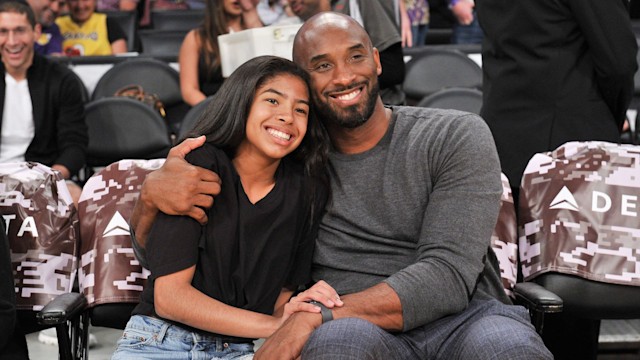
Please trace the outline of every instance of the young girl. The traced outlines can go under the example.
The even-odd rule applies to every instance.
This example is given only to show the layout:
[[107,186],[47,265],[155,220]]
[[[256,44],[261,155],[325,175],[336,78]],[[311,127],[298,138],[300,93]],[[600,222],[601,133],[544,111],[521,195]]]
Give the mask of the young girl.
[[289,60],[271,56],[263,56],[251,60],[240,67],[231,75],[202,116],[193,133],[206,135],[207,143],[188,154],[187,160],[196,165],[214,170],[222,179],[222,189],[208,212],[209,222],[204,227],[190,217],[158,214],[147,239],[146,248],[148,265],[152,275],[113,355],[113,359],[187,359],[196,358],[233,359],[253,356],[253,339],[268,337],[295,311],[321,312],[317,306],[304,302],[309,300],[338,299],[335,291],[322,282],[291,299],[294,289],[310,281],[310,267],[317,226],[328,195],[328,177],[326,173],[326,157],[329,141],[319,121],[310,116],[308,74]]
[[262,26],[255,6],[247,11],[238,0],[206,0],[206,7],[204,21],[202,25],[188,33],[182,43],[179,55],[181,93],[184,101],[193,106],[218,91],[224,80],[221,69],[221,62],[217,38],[220,35],[243,30],[250,28]]

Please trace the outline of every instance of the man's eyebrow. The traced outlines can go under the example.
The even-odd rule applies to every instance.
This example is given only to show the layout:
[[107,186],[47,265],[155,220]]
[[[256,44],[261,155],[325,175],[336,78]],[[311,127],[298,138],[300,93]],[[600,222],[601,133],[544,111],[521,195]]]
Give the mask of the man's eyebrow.
[[319,55],[314,56],[310,59],[310,63],[313,63],[321,60],[329,56],[326,54],[321,54]]
[[12,31],[18,30],[22,30],[27,28],[27,26],[17,26],[12,28],[4,26],[0,26],[0,30],[9,31],[14,30]]
[[[277,90],[272,88],[268,88],[261,92],[261,94],[268,93],[273,93],[285,98],[288,98],[288,96],[281,92]],[[309,101],[302,99],[298,99],[295,101],[299,102],[309,105]]]
[[[321,60],[329,56],[325,52],[325,54],[321,54],[311,57],[310,62],[311,63]],[[363,43],[360,43],[353,45],[348,48],[349,51],[364,49],[365,49],[365,47]]]

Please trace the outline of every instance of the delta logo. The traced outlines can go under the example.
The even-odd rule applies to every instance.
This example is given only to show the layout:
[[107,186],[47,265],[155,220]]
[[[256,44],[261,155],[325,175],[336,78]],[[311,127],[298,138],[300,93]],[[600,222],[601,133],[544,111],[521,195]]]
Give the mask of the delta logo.
[[[26,233],[28,233],[35,238],[39,237],[38,230],[34,216],[28,216],[23,219],[18,219],[15,214],[3,214],[2,216],[5,224],[6,234],[8,234],[11,224],[16,221],[21,221],[17,233],[17,237],[22,237]],[[116,211],[103,232],[103,237],[123,235],[128,236],[130,235],[130,229],[128,223],[120,213]]]
[[121,214],[117,210],[103,231],[103,238],[106,237],[123,235],[128,236],[130,235],[130,230],[129,226],[127,222]]
[[[580,212],[580,207],[573,193],[565,186],[563,186],[550,203],[549,209],[556,210],[562,209],[571,211]],[[595,191],[591,191],[591,205],[590,210],[594,212],[601,213],[609,212],[612,208],[614,204],[611,196],[605,192]],[[621,194],[620,196],[619,203],[615,205],[620,208],[621,215],[625,216],[638,217],[638,195]]]

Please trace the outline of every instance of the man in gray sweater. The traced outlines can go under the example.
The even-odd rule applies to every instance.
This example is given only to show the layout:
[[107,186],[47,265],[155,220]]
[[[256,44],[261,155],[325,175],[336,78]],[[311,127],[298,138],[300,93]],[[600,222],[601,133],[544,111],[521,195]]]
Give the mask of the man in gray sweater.
[[[521,307],[511,305],[501,286],[495,257],[490,248],[490,237],[497,218],[501,191],[499,162],[491,134],[481,118],[472,114],[453,111],[405,107],[385,107],[380,99],[377,78],[382,70],[377,52],[363,28],[349,17],[335,13],[320,13],[305,23],[294,40],[294,61],[310,72],[313,104],[330,135],[333,147],[330,156],[332,197],[320,226],[314,258],[313,279],[326,281],[337,290],[344,305],[334,308],[328,300],[322,316],[316,313],[295,313],[257,352],[256,359],[391,359],[548,359],[552,357],[531,325],[527,311]],[[202,143],[201,139],[187,141],[174,149],[165,166],[147,178],[131,222],[139,239],[144,240],[156,211],[187,215],[206,222],[200,207],[210,205],[221,184],[215,175],[187,164],[180,156]]]

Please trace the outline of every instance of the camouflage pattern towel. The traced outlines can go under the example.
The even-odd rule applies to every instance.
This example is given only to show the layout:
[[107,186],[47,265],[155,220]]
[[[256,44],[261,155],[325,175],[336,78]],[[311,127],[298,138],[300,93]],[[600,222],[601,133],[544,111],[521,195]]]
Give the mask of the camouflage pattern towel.
[[149,275],[149,271],[141,267],[134,255],[132,248],[128,222],[143,182],[148,173],[158,168],[164,163],[164,158],[154,160],[122,160],[108,166],[90,178],[83,188],[79,204],[82,243],[81,252],[81,261],[79,275],[80,287],[85,295],[90,306],[98,304],[124,302],[137,303],[144,285]]
[[640,286],[640,146],[622,145],[603,142],[568,142],[554,151],[535,155],[528,164],[521,185],[519,209],[519,247],[522,271],[526,281],[540,274],[551,271],[575,275],[601,282]]
[[78,215],[72,201],[65,181],[58,172],[41,164],[29,162],[0,164],[0,208],[6,227],[10,245],[16,292],[17,309],[38,311],[56,296],[71,291],[77,268],[77,253],[79,246]]
[[500,265],[500,273],[503,286],[507,295],[514,298],[513,289],[517,279],[517,228],[515,208],[511,189],[507,177],[501,173],[501,178],[503,190],[499,214],[498,219],[491,238],[491,245],[496,255]]

